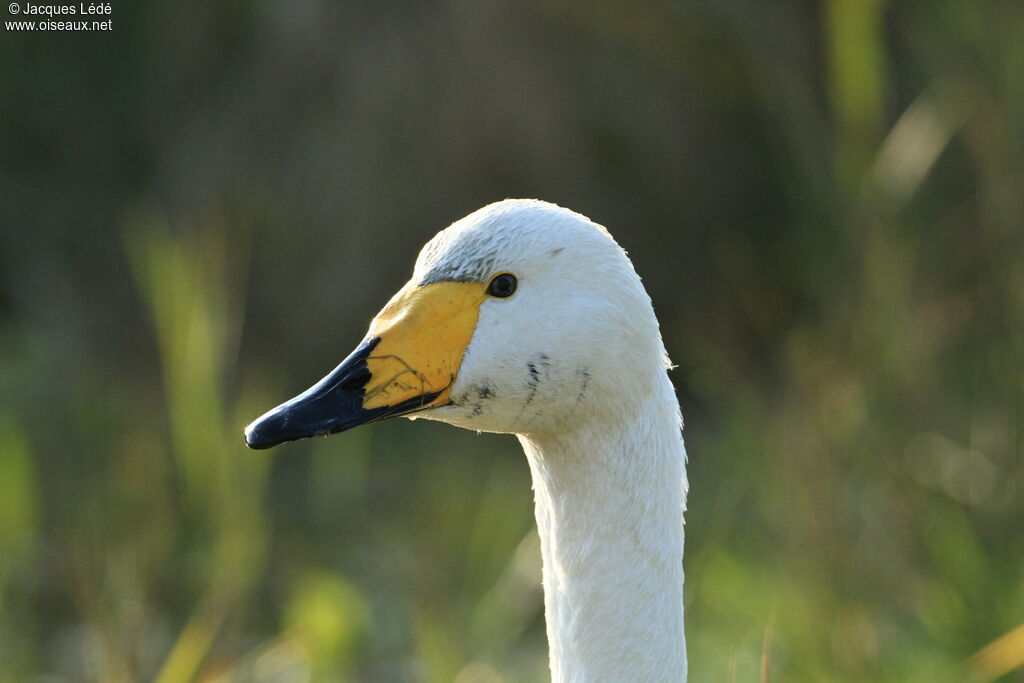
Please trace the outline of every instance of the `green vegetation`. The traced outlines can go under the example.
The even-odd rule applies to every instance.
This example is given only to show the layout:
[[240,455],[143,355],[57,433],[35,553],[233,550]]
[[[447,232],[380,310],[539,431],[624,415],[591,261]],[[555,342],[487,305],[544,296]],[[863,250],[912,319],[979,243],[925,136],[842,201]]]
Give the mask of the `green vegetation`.
[[370,318],[405,279],[421,243],[452,219],[505,196],[538,196],[574,208],[607,225],[633,257],[659,312],[687,422],[691,491],[687,521],[687,616],[693,681],[1024,681],[1024,4],[1010,0],[709,0],[573,3],[255,3],[118,3],[107,34],[5,32],[0,47],[0,188],[5,204],[0,247],[0,681],[377,681],[526,683],[546,677],[546,650],[529,474],[515,440],[400,419],[263,453],[243,447],[243,424],[321,377],[359,341]]

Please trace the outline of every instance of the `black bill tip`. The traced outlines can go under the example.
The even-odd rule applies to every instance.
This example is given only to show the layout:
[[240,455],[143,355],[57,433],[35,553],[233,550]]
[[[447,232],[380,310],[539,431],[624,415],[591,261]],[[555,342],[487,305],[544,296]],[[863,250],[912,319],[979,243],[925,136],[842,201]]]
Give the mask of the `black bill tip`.
[[245,430],[246,445],[253,449],[266,449],[285,442],[336,433],[367,423],[424,409],[442,392],[432,392],[389,406],[381,406],[370,409],[363,409],[365,387],[372,377],[366,361],[370,353],[380,341],[379,337],[366,340],[335,369],[310,389],[269,411],[249,424]]

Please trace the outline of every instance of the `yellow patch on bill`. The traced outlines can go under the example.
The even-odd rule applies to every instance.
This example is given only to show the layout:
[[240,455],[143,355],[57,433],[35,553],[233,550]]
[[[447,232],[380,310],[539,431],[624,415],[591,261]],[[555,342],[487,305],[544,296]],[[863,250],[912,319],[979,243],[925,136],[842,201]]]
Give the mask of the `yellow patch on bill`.
[[463,355],[475,329],[481,303],[488,297],[482,283],[440,282],[421,287],[409,284],[402,288],[373,320],[367,336],[382,339],[366,361],[371,374],[364,391],[363,409],[368,409],[397,404],[416,397],[436,392],[442,393],[426,405],[442,405],[448,401],[449,390],[457,375]]

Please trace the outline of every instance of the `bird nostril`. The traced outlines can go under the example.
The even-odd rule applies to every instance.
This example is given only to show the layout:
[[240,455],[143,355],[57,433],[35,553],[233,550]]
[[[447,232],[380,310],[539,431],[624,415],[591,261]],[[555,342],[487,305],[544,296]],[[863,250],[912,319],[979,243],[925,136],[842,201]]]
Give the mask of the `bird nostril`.
[[364,388],[366,384],[371,378],[371,373],[365,363],[355,369],[346,377],[342,381],[339,385],[340,388],[346,391],[356,392]]

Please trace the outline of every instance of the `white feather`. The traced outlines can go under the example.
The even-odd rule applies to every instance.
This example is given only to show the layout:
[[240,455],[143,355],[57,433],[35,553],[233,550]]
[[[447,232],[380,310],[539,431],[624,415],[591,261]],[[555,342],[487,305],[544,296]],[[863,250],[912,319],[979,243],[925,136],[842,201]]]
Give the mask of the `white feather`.
[[515,433],[522,444],[532,471],[537,522],[542,543],[545,602],[552,677],[557,683],[603,681],[685,681],[687,668],[683,621],[683,518],[687,487],[679,406],[665,369],[668,363],[651,302],[627,256],[604,228],[569,210],[536,200],[507,200],[484,207],[441,232],[423,248],[412,280],[422,284],[445,280],[485,281],[499,272],[513,273],[519,282],[513,297],[485,301],[451,393],[452,404],[419,415],[480,431]]

